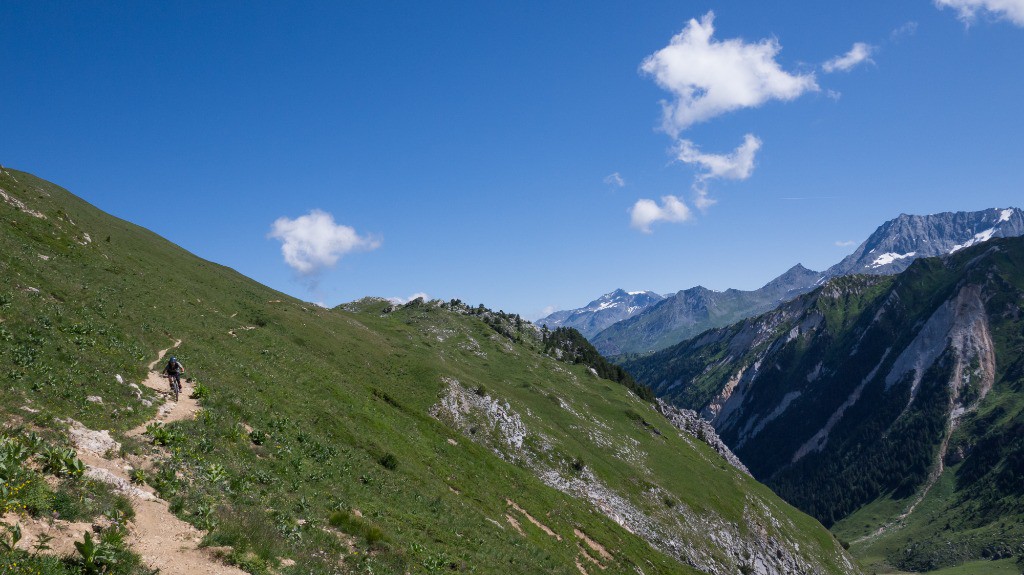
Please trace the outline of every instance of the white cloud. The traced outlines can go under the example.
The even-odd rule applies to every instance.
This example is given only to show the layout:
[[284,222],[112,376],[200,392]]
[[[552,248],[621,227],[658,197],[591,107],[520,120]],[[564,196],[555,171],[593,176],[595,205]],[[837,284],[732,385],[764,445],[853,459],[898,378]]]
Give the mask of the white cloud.
[[610,174],[603,179],[603,182],[608,185],[618,187],[620,188],[625,186],[626,182],[619,172],[615,172]]
[[717,200],[710,197],[706,188],[700,187],[696,190],[696,197],[693,204],[702,212],[706,212],[709,207],[717,203]]
[[839,240],[841,241],[836,241],[835,244],[838,247],[851,247],[857,245],[857,242],[856,242],[852,240]]
[[869,62],[873,62],[870,57],[876,48],[868,44],[861,42],[856,42],[846,54],[833,58],[824,63],[822,67],[826,73],[830,73],[838,71],[848,71],[862,63]]
[[745,180],[753,174],[755,156],[762,143],[759,139],[751,134],[747,134],[742,144],[729,154],[711,154],[701,152],[695,144],[688,140],[679,140],[675,151],[677,159],[685,163],[699,166],[703,171],[696,176],[693,188],[696,194],[694,204],[702,213],[718,201],[709,196],[707,182],[714,179]]
[[426,302],[431,300],[430,296],[423,292],[418,292],[413,294],[407,298],[395,297],[387,298],[390,302],[396,305],[402,305],[410,302],[418,298],[422,298]]
[[756,43],[747,43],[740,39],[712,40],[714,13],[709,12],[699,20],[691,19],[686,27],[670,40],[670,44],[646,58],[641,65],[641,70],[653,77],[657,84],[674,95],[674,102],[663,102],[663,129],[674,137],[691,125],[737,109],[757,107],[770,100],[791,100],[808,91],[819,90],[813,74],[792,74],[785,72],[774,59],[782,48],[775,39],[764,39]]
[[890,40],[897,41],[905,37],[914,35],[918,28],[918,23],[915,21],[909,21],[894,30],[890,33]]
[[378,239],[368,236],[359,236],[352,227],[336,224],[331,214],[320,210],[313,210],[307,214],[294,219],[282,217],[273,222],[271,231],[267,236],[282,241],[282,253],[287,264],[303,275],[312,274],[322,269],[333,266],[343,255],[356,251],[368,251],[378,248],[381,244]]
[[1019,26],[1024,27],[1024,0],[934,0],[935,5],[939,8],[954,8],[958,13],[958,18],[966,24],[972,24],[979,14],[987,14],[997,19],[1006,19]]
[[688,140],[681,140],[677,141],[676,155],[677,159],[685,163],[698,165],[704,171],[697,176],[700,182],[712,179],[745,180],[750,177],[753,171],[755,155],[763,143],[757,137],[751,134],[746,134],[742,144],[729,154],[713,154],[701,152],[695,144]]
[[673,195],[666,195],[661,198],[662,202],[660,206],[653,200],[647,199],[640,199],[630,208],[631,226],[645,233],[651,233],[650,226],[658,221],[673,222],[683,222],[692,218],[692,212],[683,202]]

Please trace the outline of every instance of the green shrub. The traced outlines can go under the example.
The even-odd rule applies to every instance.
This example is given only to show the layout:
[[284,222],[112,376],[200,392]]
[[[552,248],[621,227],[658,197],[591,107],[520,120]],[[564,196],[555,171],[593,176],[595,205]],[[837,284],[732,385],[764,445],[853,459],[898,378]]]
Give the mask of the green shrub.
[[160,423],[151,423],[146,428],[146,434],[152,438],[152,444],[160,446],[169,446],[177,442],[180,438],[178,435]]
[[75,547],[79,554],[79,563],[83,571],[87,575],[98,575],[107,571],[114,561],[113,550],[103,541],[93,541],[91,533],[87,531],[84,535],[83,541],[74,543]]
[[39,453],[39,458],[44,471],[59,476],[66,476],[79,477],[84,473],[85,467],[82,461],[77,458],[74,448],[64,448],[52,446],[44,449]]
[[254,445],[263,445],[269,438],[268,434],[262,431],[255,429],[249,433],[250,439]]
[[208,398],[210,394],[209,388],[201,383],[196,382],[190,395],[191,399],[203,400]]
[[34,517],[37,517],[50,511],[53,492],[43,478],[39,476],[35,476],[29,480],[19,494],[19,498],[23,506],[24,510]]
[[383,455],[378,459],[378,463],[382,466],[389,470],[393,470],[397,469],[398,465],[398,460],[396,456],[389,452]]
[[384,542],[386,539],[385,533],[378,527],[363,518],[343,510],[338,510],[331,514],[329,521],[330,525],[350,535],[363,539],[367,544],[372,546]]
[[266,560],[251,551],[241,552],[235,550],[228,556],[228,562],[253,575],[270,575],[270,570]]

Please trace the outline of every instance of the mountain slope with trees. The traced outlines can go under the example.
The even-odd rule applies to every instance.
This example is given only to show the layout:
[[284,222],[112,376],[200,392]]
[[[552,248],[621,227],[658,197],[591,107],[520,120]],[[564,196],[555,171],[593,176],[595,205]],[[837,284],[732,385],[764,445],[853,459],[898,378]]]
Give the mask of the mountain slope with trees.
[[701,412],[753,473],[789,501],[836,528],[875,567],[928,570],[974,560],[1024,556],[1020,543],[1024,535],[1024,442],[1021,435],[1024,406],[1024,238],[991,239],[945,257],[917,260],[898,276],[843,276],[762,316],[709,332],[650,356],[625,363],[627,370],[666,400]]

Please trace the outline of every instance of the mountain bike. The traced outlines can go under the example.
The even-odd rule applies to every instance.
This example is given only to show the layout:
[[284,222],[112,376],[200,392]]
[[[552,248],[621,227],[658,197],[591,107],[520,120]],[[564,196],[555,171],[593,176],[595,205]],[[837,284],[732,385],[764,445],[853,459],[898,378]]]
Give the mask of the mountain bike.
[[181,389],[181,379],[180,374],[168,374],[168,377],[170,385],[174,400],[177,403]]

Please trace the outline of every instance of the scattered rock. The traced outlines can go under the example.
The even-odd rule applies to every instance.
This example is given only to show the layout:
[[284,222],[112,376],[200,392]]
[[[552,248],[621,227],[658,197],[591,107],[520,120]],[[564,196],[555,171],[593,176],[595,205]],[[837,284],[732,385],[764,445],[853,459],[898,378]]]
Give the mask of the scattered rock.
[[125,382],[120,374],[118,374],[114,376],[118,384],[122,384]]
[[88,396],[86,399],[87,401],[92,403],[103,404],[103,400],[101,396]]
[[37,211],[31,209],[25,204],[17,198],[14,197],[7,194],[4,190],[0,189],[0,197],[7,203],[16,209],[40,219],[46,219],[47,216]]
[[103,454],[109,451],[120,451],[121,444],[112,438],[107,430],[98,431],[92,430],[87,428],[77,421],[69,420],[69,436],[72,442],[78,449],[92,452],[98,454]]
[[135,486],[125,479],[104,468],[90,466],[85,471],[84,476],[93,480],[105,483],[113,487],[116,491],[133,498],[137,498],[146,501],[154,501],[157,499],[154,495]]

